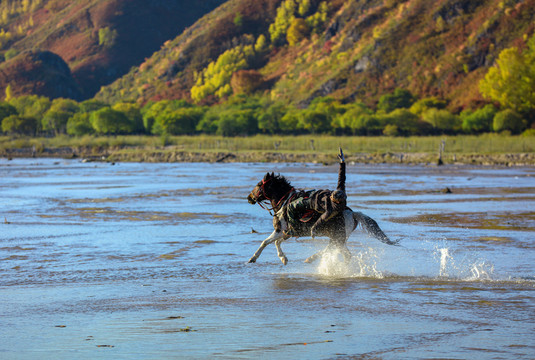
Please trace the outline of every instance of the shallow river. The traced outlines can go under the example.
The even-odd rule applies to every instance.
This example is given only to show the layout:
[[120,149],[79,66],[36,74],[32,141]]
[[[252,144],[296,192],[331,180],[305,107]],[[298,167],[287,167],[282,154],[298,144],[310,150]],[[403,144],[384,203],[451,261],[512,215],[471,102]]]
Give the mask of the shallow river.
[[535,355],[535,168],[494,169],[462,167],[378,166],[348,165],[348,205],[374,218],[390,237],[402,246],[389,246],[369,237],[358,228],[348,240],[353,259],[346,265],[334,253],[313,264],[305,264],[302,260],[326,246],[326,240],[294,239],[282,244],[290,263],[284,267],[271,244],[254,265],[245,263],[272,229],[269,213],[247,203],[246,196],[267,171],[281,172],[298,188],[333,188],[337,179],[337,166],[286,164],[112,164],[48,159],[1,160],[0,168],[0,359],[167,359],[171,358],[382,359],[442,358],[459,359],[534,359]]

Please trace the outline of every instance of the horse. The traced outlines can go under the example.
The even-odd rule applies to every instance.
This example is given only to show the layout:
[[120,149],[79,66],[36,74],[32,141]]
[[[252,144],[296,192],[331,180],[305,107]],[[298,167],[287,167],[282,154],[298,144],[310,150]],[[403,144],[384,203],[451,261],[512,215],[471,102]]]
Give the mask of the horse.
[[[295,189],[284,176],[268,172],[246,198],[250,204],[258,204],[263,208],[273,213],[273,224],[274,230],[272,234],[262,242],[260,246],[248,262],[254,264],[268,244],[275,243],[278,256],[285,266],[288,260],[281,247],[281,243],[291,237],[284,233],[288,225],[286,210],[286,205],[299,198],[308,196],[312,191]],[[350,235],[359,224],[371,236],[388,245],[397,245],[397,241],[392,241],[380,228],[376,221],[363,213],[354,211],[347,206],[344,211],[330,219],[318,232],[318,236],[326,236],[330,239],[327,248],[307,258],[304,262],[311,263],[333,248],[338,249],[347,263],[350,259],[351,255],[346,243]],[[299,227],[295,229],[297,237],[302,236],[310,236],[310,228],[322,214],[310,210],[301,220]]]

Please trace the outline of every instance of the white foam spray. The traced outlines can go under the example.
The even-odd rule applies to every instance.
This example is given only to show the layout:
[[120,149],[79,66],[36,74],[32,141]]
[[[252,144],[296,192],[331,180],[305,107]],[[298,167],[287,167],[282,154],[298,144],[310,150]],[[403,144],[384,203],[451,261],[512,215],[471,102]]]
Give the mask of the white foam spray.
[[442,277],[447,277],[447,268],[448,260],[452,260],[452,258],[449,253],[449,249],[447,248],[439,248],[438,251],[440,255],[440,265],[439,276]]
[[387,247],[389,248],[360,248],[358,252],[352,249],[353,256],[349,262],[345,262],[343,256],[338,250],[334,249],[325,252],[318,261],[316,269],[316,274],[327,277],[338,278],[371,278],[382,279],[390,277],[415,277],[434,278],[442,280],[467,281],[486,281],[497,280],[494,271],[494,266],[488,261],[480,258],[477,252],[467,252],[462,249],[456,250],[442,244],[433,243],[431,248],[427,247],[419,250]]
[[436,260],[437,259],[439,263],[439,278],[448,278],[458,280],[474,281],[479,280],[493,280],[494,266],[490,263],[488,261],[477,258],[477,254],[473,253],[466,253],[462,259],[457,259],[456,252],[446,247],[440,247],[436,246],[434,254]]
[[383,278],[382,272],[377,269],[377,261],[379,258],[377,251],[369,247],[367,250],[360,251],[354,254],[349,262],[345,262],[342,255],[339,250],[333,249],[325,252],[320,259],[317,269],[318,274],[323,276],[344,278],[351,277]]

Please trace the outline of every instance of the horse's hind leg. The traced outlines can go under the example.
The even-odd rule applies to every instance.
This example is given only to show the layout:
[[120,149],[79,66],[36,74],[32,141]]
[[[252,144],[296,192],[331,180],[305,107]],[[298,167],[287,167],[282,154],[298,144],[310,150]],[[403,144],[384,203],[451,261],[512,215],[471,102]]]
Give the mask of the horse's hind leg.
[[344,232],[337,232],[336,235],[331,235],[329,243],[326,248],[309,257],[304,261],[307,263],[311,263],[318,259],[325,253],[333,248],[337,249],[343,256],[346,263],[349,262],[352,256],[347,246],[347,241],[350,235],[356,227],[355,221],[353,217],[353,213],[350,209],[343,212],[344,218]]
[[305,263],[311,263],[313,262],[322,256],[327,250],[329,246],[326,247],[326,248],[305,259]]

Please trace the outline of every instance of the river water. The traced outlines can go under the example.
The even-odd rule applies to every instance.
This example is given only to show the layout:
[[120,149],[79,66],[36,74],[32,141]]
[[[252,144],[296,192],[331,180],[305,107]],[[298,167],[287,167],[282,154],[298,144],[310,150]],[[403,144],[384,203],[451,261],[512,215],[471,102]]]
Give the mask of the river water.
[[284,267],[271,244],[254,265],[245,263],[272,230],[271,217],[265,210],[247,203],[246,196],[268,170],[282,173],[298,188],[333,188],[337,179],[337,167],[308,164],[206,164],[84,163],[78,160],[38,159],[0,160],[0,359],[167,359],[171,358],[382,359],[534,359],[535,355],[535,168],[489,168],[374,165],[348,165],[348,205],[374,218],[391,238],[400,241],[400,246],[385,245],[357,229],[348,240],[353,259],[345,265],[337,254],[328,254],[312,265],[302,261],[326,245],[325,239],[291,239],[282,245],[290,262]]

